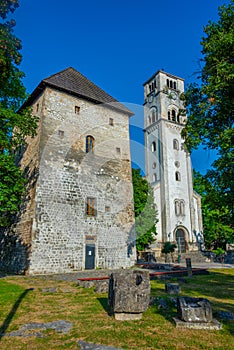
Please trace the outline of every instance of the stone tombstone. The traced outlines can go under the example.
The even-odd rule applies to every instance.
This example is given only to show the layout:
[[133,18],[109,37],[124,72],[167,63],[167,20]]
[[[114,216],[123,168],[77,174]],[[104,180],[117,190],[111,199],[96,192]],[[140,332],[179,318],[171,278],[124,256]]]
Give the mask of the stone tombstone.
[[191,258],[186,258],[187,275],[189,276],[192,276],[192,269]]
[[169,294],[180,294],[181,289],[179,284],[177,283],[166,283],[165,285],[165,289],[168,295]]
[[109,290],[108,301],[109,305],[117,320],[136,320],[141,319],[143,312],[147,310],[150,300],[150,284],[149,273],[148,271],[128,270],[122,270],[124,271],[115,272],[111,274],[109,281]]
[[199,323],[204,323],[212,322],[213,319],[211,306],[209,301],[207,299],[203,298],[182,297],[178,297],[177,300],[177,315],[179,319],[186,322]]

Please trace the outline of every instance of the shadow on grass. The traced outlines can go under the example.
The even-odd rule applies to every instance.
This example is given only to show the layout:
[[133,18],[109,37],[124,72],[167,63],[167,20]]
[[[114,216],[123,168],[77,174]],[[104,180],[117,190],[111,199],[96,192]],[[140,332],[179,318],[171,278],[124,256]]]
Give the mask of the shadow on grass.
[[8,328],[16,312],[22,301],[29,292],[33,290],[33,288],[29,288],[31,289],[27,289],[22,293],[21,294],[13,306],[11,310],[6,318],[0,328],[0,340],[5,335],[6,331]]
[[112,316],[113,314],[113,312],[111,310],[109,305],[108,304],[108,298],[98,298],[98,300],[101,305],[108,315],[108,316]]

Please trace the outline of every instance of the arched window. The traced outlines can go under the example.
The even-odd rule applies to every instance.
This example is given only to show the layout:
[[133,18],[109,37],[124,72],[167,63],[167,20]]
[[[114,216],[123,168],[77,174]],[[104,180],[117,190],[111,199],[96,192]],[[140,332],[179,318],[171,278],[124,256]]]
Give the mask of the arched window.
[[170,82],[170,88],[173,88],[173,83],[171,79]]
[[153,182],[156,182],[157,180],[157,174],[155,172],[153,175]]
[[179,200],[175,200],[174,204],[175,206],[175,213],[178,217],[180,214],[180,201]]
[[173,108],[172,113],[172,121],[176,121],[176,112]]
[[177,171],[175,174],[175,177],[176,181],[181,181],[181,177],[180,172]]
[[86,153],[93,153],[94,151],[94,142],[95,140],[93,136],[89,135],[87,136],[86,137]]
[[156,143],[154,140],[151,145],[151,151],[154,152],[156,151]]
[[169,79],[167,79],[167,85],[169,88]]
[[177,118],[176,118],[178,123],[180,123],[180,118],[179,114],[177,114]]
[[152,122],[153,124],[156,120],[156,113],[154,109],[152,112]]
[[177,139],[174,139],[173,142],[173,149],[175,150],[179,150],[179,143]]
[[168,120],[171,120],[171,113],[172,112],[168,111]]
[[151,123],[151,116],[149,114],[148,119],[148,125],[152,124]]
[[182,199],[180,202],[180,211],[181,215],[183,215],[184,217],[185,213],[185,203]]
[[175,90],[176,88],[176,82],[173,82],[173,86]]

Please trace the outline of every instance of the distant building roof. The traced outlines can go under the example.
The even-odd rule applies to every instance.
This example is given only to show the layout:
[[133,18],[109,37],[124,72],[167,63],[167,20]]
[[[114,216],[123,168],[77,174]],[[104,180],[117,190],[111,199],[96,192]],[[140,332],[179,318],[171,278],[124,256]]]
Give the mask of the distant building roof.
[[104,91],[72,67],[68,67],[70,68],[65,69],[42,80],[26,102],[24,106],[30,105],[35,98],[43,91],[46,86],[60,90],[77,96],[91,101],[98,104],[105,103],[103,104],[108,104],[112,107],[122,111],[130,116],[134,113],[126,107]]

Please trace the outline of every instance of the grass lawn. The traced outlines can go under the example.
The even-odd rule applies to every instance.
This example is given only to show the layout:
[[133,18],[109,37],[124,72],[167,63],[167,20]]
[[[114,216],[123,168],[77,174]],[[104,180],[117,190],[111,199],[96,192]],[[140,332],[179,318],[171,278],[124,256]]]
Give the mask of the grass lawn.
[[[99,344],[110,345],[124,349],[135,349],[139,350],[158,349],[173,350],[194,349],[217,349],[221,350],[234,348],[234,321],[222,321],[223,329],[219,331],[212,331],[187,329],[183,330],[175,328],[172,318],[177,315],[174,305],[168,310],[158,309],[157,304],[148,308],[140,321],[116,321],[113,316],[108,316],[107,294],[97,294],[91,289],[79,288],[75,283],[51,280],[40,277],[14,276],[0,278],[0,323],[1,333],[7,333],[17,330],[28,322],[47,322],[63,320],[72,322],[72,328],[68,334],[57,333],[53,330],[43,331],[43,337],[30,336],[25,337],[0,336],[0,349],[28,349],[48,350],[55,349],[78,349],[78,339]],[[194,276],[186,279],[186,283],[181,283],[181,295],[207,298],[211,303],[214,317],[220,321],[217,316],[217,311],[225,311],[234,312],[234,289],[233,285],[234,269],[210,270],[210,275]],[[151,292],[152,296],[163,298],[169,298],[165,292],[164,281],[151,281]],[[56,292],[43,292],[43,288],[56,288]]]

